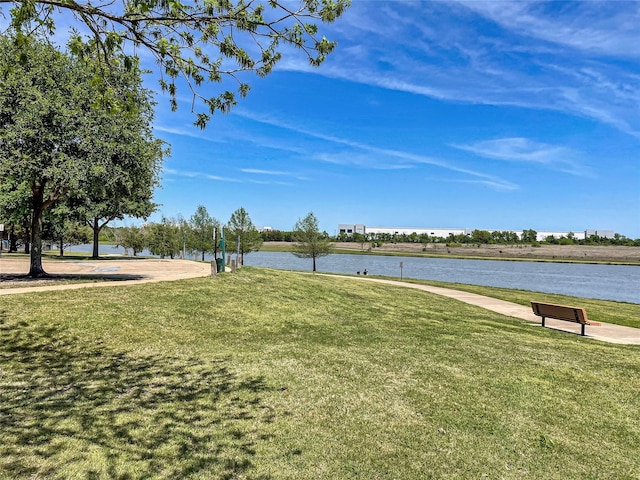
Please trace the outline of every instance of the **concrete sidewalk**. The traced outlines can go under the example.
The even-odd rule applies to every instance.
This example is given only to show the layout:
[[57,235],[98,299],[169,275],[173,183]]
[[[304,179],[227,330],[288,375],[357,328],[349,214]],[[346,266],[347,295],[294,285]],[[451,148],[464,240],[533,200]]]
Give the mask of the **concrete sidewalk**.
[[[53,283],[48,285],[2,288],[0,281],[0,296],[58,290],[70,290],[74,289],[132,285],[151,282],[168,281],[207,276],[211,274],[211,264],[188,260],[174,259],[149,259],[127,258],[118,259],[113,257],[108,259],[92,260],[44,260],[43,265],[48,274],[63,276],[72,279],[74,275],[95,278],[96,281],[87,280],[87,283],[57,284]],[[0,274],[26,274],[29,269],[29,259],[9,259],[2,257],[0,264]]]
[[[521,305],[472,293],[446,288],[397,281],[362,277],[340,276],[338,277],[417,289],[455,299],[465,303],[477,306],[505,315],[521,319],[541,326],[541,318],[533,314],[531,307]],[[587,325],[585,335],[587,337],[610,343],[633,345],[640,345],[640,329],[601,322],[601,326],[591,326]],[[547,327],[554,329],[579,335],[581,326],[575,323],[551,319],[547,319],[545,323]]]

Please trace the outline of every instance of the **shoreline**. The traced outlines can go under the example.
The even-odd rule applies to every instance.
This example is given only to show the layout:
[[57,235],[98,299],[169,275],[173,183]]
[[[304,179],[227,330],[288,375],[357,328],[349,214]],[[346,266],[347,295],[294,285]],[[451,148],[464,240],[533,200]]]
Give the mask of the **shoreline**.
[[[361,245],[354,242],[335,242],[331,253],[338,254],[343,254],[420,257],[425,258],[452,258],[474,260],[488,260],[542,262],[596,264],[640,266],[640,247],[620,246],[565,245],[541,245],[536,247],[529,245],[466,245],[449,247],[445,244],[429,244],[425,247],[421,244],[402,243],[388,244],[373,248],[368,244]],[[293,242],[264,242],[262,251],[289,251]]]

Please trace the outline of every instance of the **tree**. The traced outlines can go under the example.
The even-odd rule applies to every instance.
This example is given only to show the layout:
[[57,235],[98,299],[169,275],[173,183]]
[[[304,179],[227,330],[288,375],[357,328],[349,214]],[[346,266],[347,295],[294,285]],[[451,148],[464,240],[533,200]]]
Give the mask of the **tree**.
[[147,246],[146,231],[142,228],[133,226],[131,227],[126,227],[121,230],[121,235],[116,244],[125,248],[125,253],[128,253],[128,249],[132,249],[134,257]]
[[332,245],[327,235],[319,231],[318,220],[311,211],[306,217],[297,221],[295,225],[293,234],[294,242],[292,253],[299,258],[312,258],[313,262],[313,271],[316,272],[316,259],[323,256],[330,254]]
[[43,213],[57,203],[71,199],[95,218],[137,214],[149,204],[162,155],[159,143],[150,136],[150,106],[147,92],[141,88],[140,72],[132,66],[128,71],[112,71],[113,95],[140,105],[131,111],[108,112],[95,103],[102,89],[95,82],[95,65],[59,52],[45,42],[30,38],[18,42],[3,36],[0,40],[0,77],[3,82],[0,91],[0,189],[2,193],[14,191],[25,192],[23,200],[29,208],[31,242],[31,258],[29,275],[34,277],[45,275],[41,259]]
[[[207,98],[201,95],[198,88],[204,83],[222,83],[225,79],[234,82],[241,97],[246,96],[250,87],[238,75],[244,71],[253,71],[260,77],[268,75],[282,56],[281,50],[289,46],[301,50],[313,66],[319,66],[336,45],[318,34],[318,22],[332,22],[340,16],[349,5],[349,0],[298,0],[298,7],[287,1],[269,0],[264,2],[241,0],[194,0],[189,2],[158,0],[125,0],[121,3],[72,0],[22,1],[0,0],[0,4],[15,5],[10,11],[13,27],[19,32],[18,39],[38,32],[53,35],[55,30],[54,13],[68,13],[67,18],[77,23],[70,40],[72,51],[81,55],[96,51],[100,54],[96,60],[108,66],[114,54],[127,53],[120,57],[124,66],[131,65],[142,48],[151,55],[159,66],[160,88],[169,94],[172,108],[176,109],[178,84],[191,90],[194,105],[196,99],[200,99],[206,112],[196,112],[196,125],[203,128],[215,111],[227,112],[236,102],[235,93],[221,85],[222,93]],[[104,90],[108,92],[109,80],[99,76],[104,80]],[[82,37],[80,29],[90,33]]]
[[201,252],[201,257],[204,262],[205,253],[214,251],[215,246],[214,237],[214,229],[219,225],[219,221],[211,217],[204,206],[199,205],[196,211],[191,217],[189,221],[189,229],[187,235],[187,249],[192,252]]
[[17,252],[18,241],[21,237],[25,239],[25,246],[29,245],[30,239],[25,234],[29,232],[28,225],[30,221],[31,210],[29,205],[30,189],[24,182],[19,182],[14,178],[0,178],[0,216],[8,232],[9,248],[9,252]]
[[12,188],[27,189],[31,215],[31,257],[29,274],[34,277],[44,275],[41,259],[42,216],[45,210],[81,183],[81,173],[89,160],[79,139],[86,107],[91,103],[92,88],[83,89],[87,85],[86,78],[76,64],[67,57],[41,42],[28,41],[17,45],[12,40],[2,37],[0,41],[0,76],[2,83],[0,95],[0,187],[3,192]]
[[161,259],[167,256],[173,259],[182,248],[182,237],[179,222],[162,217],[161,223],[154,223],[148,224],[146,228],[147,232],[147,245],[150,252],[154,255],[159,255]]
[[93,155],[97,160],[92,166],[80,188],[75,193],[71,201],[76,210],[93,230],[93,258],[99,258],[99,233],[110,222],[116,219],[122,220],[126,216],[146,219],[158,206],[152,201],[155,187],[159,186],[159,174],[164,153],[163,142],[155,138],[152,131],[153,115],[153,104],[150,92],[142,87],[141,73],[136,67],[126,71],[112,70],[112,74],[117,77],[112,81],[118,83],[121,98],[125,96],[136,105],[135,109],[125,114],[116,115],[105,109],[94,109],[88,117],[94,132],[99,132],[98,139],[92,139]]
[[69,246],[89,243],[91,239],[91,232],[84,222],[78,220],[76,216],[63,204],[49,210],[43,221],[43,233],[42,238],[53,243],[57,243],[60,257],[64,257],[64,249]]
[[[262,237],[253,224],[248,214],[245,209],[241,207],[232,214],[228,223],[226,236],[227,240],[227,250],[235,250],[237,241],[239,238],[240,264],[244,264],[244,254],[259,250],[263,243]],[[231,241],[235,238],[235,242]]]
[[537,231],[536,231],[532,229],[527,229],[529,230],[524,230],[522,233],[521,239],[523,243],[535,243],[537,240]]
[[476,229],[472,231],[471,238],[475,243],[483,244],[487,244],[491,243],[493,239],[492,235],[489,231]]

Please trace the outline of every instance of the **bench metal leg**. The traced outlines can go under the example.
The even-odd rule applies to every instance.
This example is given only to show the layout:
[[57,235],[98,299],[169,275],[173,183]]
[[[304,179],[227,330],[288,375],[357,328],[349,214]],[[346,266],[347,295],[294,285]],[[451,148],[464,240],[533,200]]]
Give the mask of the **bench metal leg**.
[[545,324],[545,318],[547,317],[542,316],[542,325],[544,328]]
[[581,324],[581,336],[585,336],[585,329],[586,325],[585,324]]

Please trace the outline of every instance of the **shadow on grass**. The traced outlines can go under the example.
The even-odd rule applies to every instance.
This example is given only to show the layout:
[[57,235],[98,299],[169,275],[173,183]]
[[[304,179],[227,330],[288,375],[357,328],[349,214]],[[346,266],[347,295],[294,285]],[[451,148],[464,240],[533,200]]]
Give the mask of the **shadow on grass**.
[[262,404],[261,395],[267,388],[262,378],[240,378],[230,370],[225,360],[198,360],[152,354],[136,354],[115,351],[102,345],[89,344],[52,327],[39,327],[10,321],[7,311],[0,314],[0,477],[19,478],[182,478],[270,478],[252,474],[255,449],[258,442],[267,440],[266,425],[274,420],[272,410]]
[[85,283],[107,281],[116,281],[141,280],[149,278],[143,275],[109,273],[87,274],[82,273],[78,274],[47,274],[43,276],[34,278],[24,274],[0,274],[0,282],[9,282],[14,286],[22,287],[35,286],[40,286],[52,284],[75,283]]

